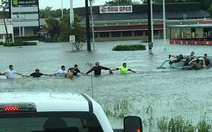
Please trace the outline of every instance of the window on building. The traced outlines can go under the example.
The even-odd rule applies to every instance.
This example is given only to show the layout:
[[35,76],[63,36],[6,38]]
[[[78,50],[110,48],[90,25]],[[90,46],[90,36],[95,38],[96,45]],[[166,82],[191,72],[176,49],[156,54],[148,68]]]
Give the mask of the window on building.
[[98,33],[94,33],[94,38],[98,38]]
[[145,36],[148,36],[148,30],[145,30]]
[[154,35],[159,35],[159,30],[154,30]]
[[134,31],[134,36],[143,36],[143,31]]
[[123,37],[131,37],[132,35],[132,31],[123,31],[122,34]]
[[109,32],[102,32],[99,34],[100,38],[105,38],[110,37],[110,36]]
[[3,35],[0,34],[0,39],[3,39]]
[[113,32],[111,33],[112,37],[121,37],[121,32]]

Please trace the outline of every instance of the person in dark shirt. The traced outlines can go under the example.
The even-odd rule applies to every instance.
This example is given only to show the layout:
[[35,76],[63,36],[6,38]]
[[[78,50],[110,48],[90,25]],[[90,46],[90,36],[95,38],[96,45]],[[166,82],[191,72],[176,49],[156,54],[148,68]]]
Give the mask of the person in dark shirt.
[[109,70],[109,73],[112,74],[112,72],[110,68],[104,67],[99,65],[99,62],[96,62],[95,65],[96,66],[94,66],[87,72],[85,73],[88,74],[93,71],[94,71],[94,75],[98,75],[96,76],[101,75],[101,70]]
[[81,74],[87,74],[82,72],[79,70],[77,63],[76,65],[75,63],[74,67],[73,76],[77,76],[79,72]]
[[50,76],[50,74],[46,74],[40,73],[40,70],[39,69],[35,69],[35,72],[34,72],[29,75],[23,75],[23,77],[40,77],[44,75],[46,76]]
[[204,58],[206,68],[209,68],[210,66],[210,61],[207,56],[207,54],[204,54],[203,60]]
[[181,54],[176,56],[174,55],[169,55],[169,60],[171,57],[175,58],[169,61],[170,66],[172,63],[180,62],[183,58],[183,55]]

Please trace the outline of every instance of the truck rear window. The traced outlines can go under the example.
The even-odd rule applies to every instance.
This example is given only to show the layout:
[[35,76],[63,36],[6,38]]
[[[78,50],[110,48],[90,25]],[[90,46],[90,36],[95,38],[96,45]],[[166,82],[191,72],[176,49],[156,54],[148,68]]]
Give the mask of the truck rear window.
[[10,113],[1,113],[0,116],[0,132],[103,132],[102,128],[98,120],[94,114],[93,113],[85,112],[32,112],[28,113],[28,112],[13,113],[9,112]]

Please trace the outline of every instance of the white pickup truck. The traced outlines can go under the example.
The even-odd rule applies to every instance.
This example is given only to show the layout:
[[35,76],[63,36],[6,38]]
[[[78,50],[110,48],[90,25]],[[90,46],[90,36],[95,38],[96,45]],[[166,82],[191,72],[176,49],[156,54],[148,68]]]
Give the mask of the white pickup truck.
[[113,129],[110,124],[101,106],[89,96],[85,94],[59,93],[45,93],[35,92],[31,93],[31,92],[16,93],[10,92],[12,93],[1,93],[0,98],[0,132],[142,132],[142,123],[140,118],[135,116],[131,116],[124,118],[124,127],[120,129]]

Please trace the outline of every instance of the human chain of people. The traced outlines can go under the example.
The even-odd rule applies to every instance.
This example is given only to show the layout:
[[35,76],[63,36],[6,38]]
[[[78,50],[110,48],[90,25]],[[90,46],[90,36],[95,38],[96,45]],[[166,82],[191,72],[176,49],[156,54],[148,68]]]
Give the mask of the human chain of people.
[[78,76],[78,74],[88,75],[89,73],[94,72],[94,75],[97,76],[101,75],[101,70],[108,70],[109,72],[109,74],[113,74],[113,71],[119,70],[120,72],[120,74],[127,74],[128,71],[135,73],[136,73],[135,71],[129,68],[128,68],[126,63],[123,63],[123,65],[113,69],[107,67],[101,66],[99,62],[96,62],[94,66],[89,70],[86,72],[85,73],[80,71],[77,64],[74,65],[74,67],[72,67],[67,70],[66,69],[66,68],[63,64],[61,67],[57,72],[53,74],[49,74],[41,73],[39,69],[35,69],[35,72],[34,72],[29,75],[24,75],[14,70],[14,66],[13,65],[9,65],[9,69],[4,72],[0,72],[0,75],[5,76],[6,76],[7,79],[11,79],[14,78],[15,74],[19,75],[23,77],[30,77],[37,78],[43,76],[55,76],[57,75],[66,77],[64,78],[73,79],[74,76]]
[[210,59],[209,61],[208,56],[206,53],[202,56],[204,57],[195,57],[195,53],[196,52],[192,51],[189,56],[185,57],[182,54],[178,55],[169,55],[169,60],[170,58],[169,64],[171,65],[173,63],[177,63],[181,61],[182,59],[186,59],[186,61],[185,61],[183,69],[186,70],[197,70],[205,68],[209,68],[210,66]]

